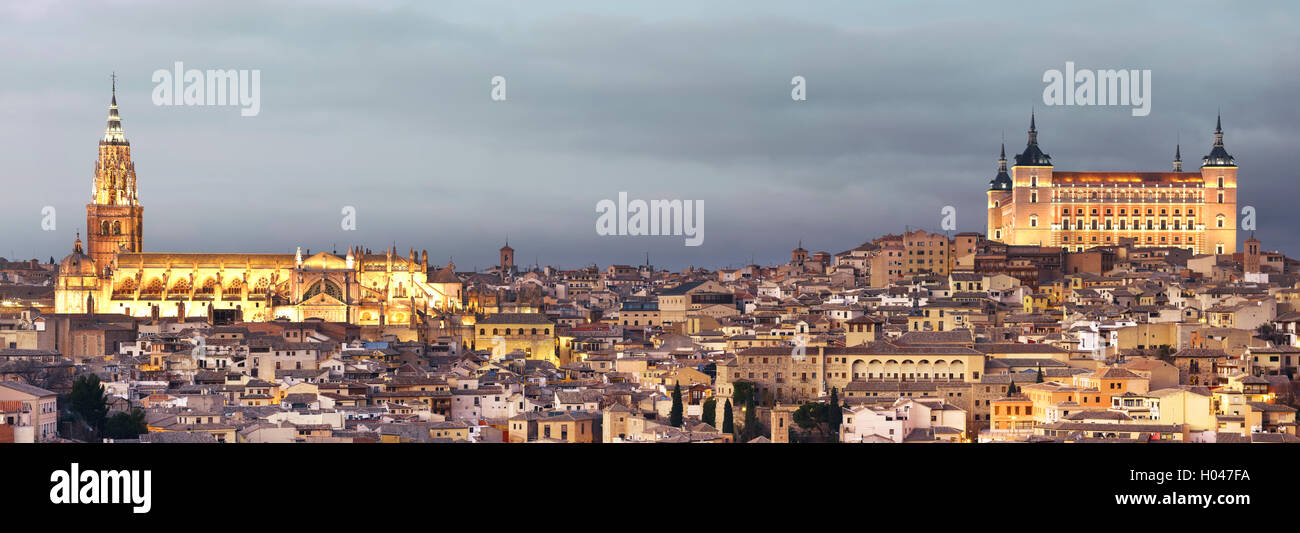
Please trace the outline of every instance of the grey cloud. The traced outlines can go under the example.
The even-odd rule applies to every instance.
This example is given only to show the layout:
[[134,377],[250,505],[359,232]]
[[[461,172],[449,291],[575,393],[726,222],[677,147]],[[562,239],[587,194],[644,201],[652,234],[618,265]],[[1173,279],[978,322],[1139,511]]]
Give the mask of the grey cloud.
[[[0,85],[3,157],[13,192],[2,201],[0,254],[62,257],[82,222],[96,139],[103,128],[108,70],[122,75],[121,110],[139,171],[148,249],[273,251],[352,244],[427,248],[437,262],[455,254],[458,266],[487,266],[507,233],[521,260],[565,265],[637,263],[648,249],[657,264],[677,268],[782,260],[800,237],[810,249],[835,252],[905,226],[935,228],[942,205],[956,205],[960,230],[983,230],[984,191],[1004,132],[1010,154],[1022,148],[1030,106],[1037,106],[1042,144],[1062,170],[1167,170],[1178,134],[1189,168],[1209,147],[1215,109],[1223,107],[1229,149],[1241,164],[1242,202],[1259,208],[1260,237],[1268,248],[1295,249],[1300,243],[1290,202],[1299,118],[1293,99],[1297,85],[1295,8],[1284,3],[1254,6],[1257,17],[1203,16],[1223,9],[1222,4],[1108,4],[1114,10],[1025,4],[1004,8],[907,3],[868,9],[854,3],[826,3],[797,8],[781,3],[737,3],[734,10],[683,3],[657,8],[574,2],[549,11],[531,3],[506,4],[479,15],[450,6],[336,2],[323,7],[226,3],[189,6],[160,2],[46,10],[0,21],[0,43],[22,52],[7,59]],[[154,107],[149,102],[149,73],[179,60],[194,68],[260,68],[263,72],[263,115],[245,120],[232,109]],[[1041,73],[1067,61],[1098,68],[1150,68],[1155,88],[1152,116],[1133,119],[1124,108],[1043,108]],[[601,238],[594,233],[594,203],[621,191],[643,198],[704,199],[707,206],[705,246],[687,249],[678,238]],[[60,232],[36,232],[43,205],[59,207]],[[508,102],[490,102],[488,80],[498,74],[508,77]],[[339,232],[340,206],[358,206],[358,232]],[[809,101],[789,101],[791,75],[809,79]]]

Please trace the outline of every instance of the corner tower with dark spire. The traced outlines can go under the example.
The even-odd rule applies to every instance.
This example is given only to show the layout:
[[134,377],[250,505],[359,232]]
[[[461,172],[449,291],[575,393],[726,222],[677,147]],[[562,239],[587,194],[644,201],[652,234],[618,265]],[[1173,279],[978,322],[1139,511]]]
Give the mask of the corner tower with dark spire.
[[1234,158],[1225,150],[1221,116],[1216,119],[1216,128],[1213,135],[1214,141],[1210,153],[1204,157],[1200,170],[1205,190],[1203,223],[1206,227],[1204,253],[1231,254],[1236,252],[1237,232],[1237,166]]
[[1039,148],[1036,118],[1032,113],[1027,144],[1007,174],[1005,151],[999,160],[999,172],[988,186],[988,239],[1011,245],[1049,247],[1078,253],[1097,247],[1129,246],[1179,248],[1198,254],[1232,254],[1236,252],[1237,204],[1236,162],[1224,147],[1221,120],[1216,126],[1213,147],[1198,171],[1183,172],[1180,142],[1176,145],[1172,171],[1056,171],[1050,157]]
[[130,152],[130,144],[125,137],[116,101],[114,76],[106,130],[99,144],[98,158],[95,163],[91,202],[87,206],[87,239],[89,256],[94,260],[99,275],[103,276],[110,271],[119,252],[142,252],[142,208],[138,202],[136,175]]
[[1046,246],[1052,243],[1052,223],[1053,217],[1051,201],[1053,170],[1050,157],[1039,148],[1035,113],[1031,112],[1031,118],[1026,147],[1023,152],[1015,156],[1015,163],[1008,174],[1004,145],[1000,154],[998,173],[990,183],[988,198],[988,238],[1009,244]]

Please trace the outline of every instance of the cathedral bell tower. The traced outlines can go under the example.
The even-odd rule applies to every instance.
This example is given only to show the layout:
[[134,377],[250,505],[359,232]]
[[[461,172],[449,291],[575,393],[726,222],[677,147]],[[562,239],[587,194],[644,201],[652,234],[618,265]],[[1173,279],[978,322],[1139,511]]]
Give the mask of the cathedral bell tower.
[[114,263],[118,252],[142,252],[142,208],[138,203],[136,175],[130,153],[130,144],[125,138],[116,102],[114,76],[111,101],[105,134],[99,143],[98,157],[95,163],[91,202],[87,206],[87,237],[88,251],[98,270],[98,275],[104,276]]

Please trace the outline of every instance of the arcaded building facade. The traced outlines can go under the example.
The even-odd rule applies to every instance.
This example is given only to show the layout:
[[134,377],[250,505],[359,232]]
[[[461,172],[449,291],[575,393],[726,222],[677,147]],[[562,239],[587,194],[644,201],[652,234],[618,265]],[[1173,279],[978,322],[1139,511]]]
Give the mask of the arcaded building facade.
[[1221,121],[1215,126],[1213,150],[1204,157],[1199,172],[1183,172],[1180,147],[1176,147],[1172,172],[1127,172],[1055,171],[1050,158],[1038,146],[1035,119],[1031,117],[1028,144],[1008,173],[1004,146],[999,162],[999,169],[988,190],[988,238],[1008,244],[1060,247],[1070,251],[1080,251],[1096,246],[1118,245],[1121,239],[1132,239],[1137,246],[1175,247],[1188,249],[1197,254],[1231,254],[1236,252],[1237,168],[1234,158],[1224,149]]

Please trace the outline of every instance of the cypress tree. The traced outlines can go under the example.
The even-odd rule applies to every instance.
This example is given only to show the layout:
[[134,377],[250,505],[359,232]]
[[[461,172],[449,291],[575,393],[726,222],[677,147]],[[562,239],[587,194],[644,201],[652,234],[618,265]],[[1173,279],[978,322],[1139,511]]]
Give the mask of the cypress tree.
[[710,425],[716,427],[716,399],[710,398],[705,401],[703,405],[701,418],[702,422]]
[[827,421],[832,434],[838,434],[840,426],[842,422],[842,411],[839,406],[837,389],[833,387],[831,393],[829,402],[827,407],[829,411],[827,414]]
[[723,424],[721,430],[725,433],[734,433],[733,408],[730,399],[725,401],[724,407]]
[[671,426],[676,427],[682,427],[683,423],[683,408],[681,391],[680,387],[680,383],[676,383],[672,395],[672,405],[669,420]]
[[1041,364],[1040,362],[1037,369],[1036,382],[1037,383],[1042,383],[1044,380],[1043,372],[1041,368]]
[[744,437],[744,443],[761,435],[761,429],[757,415],[755,401],[752,395],[747,402],[745,409],[745,418],[742,430]]

